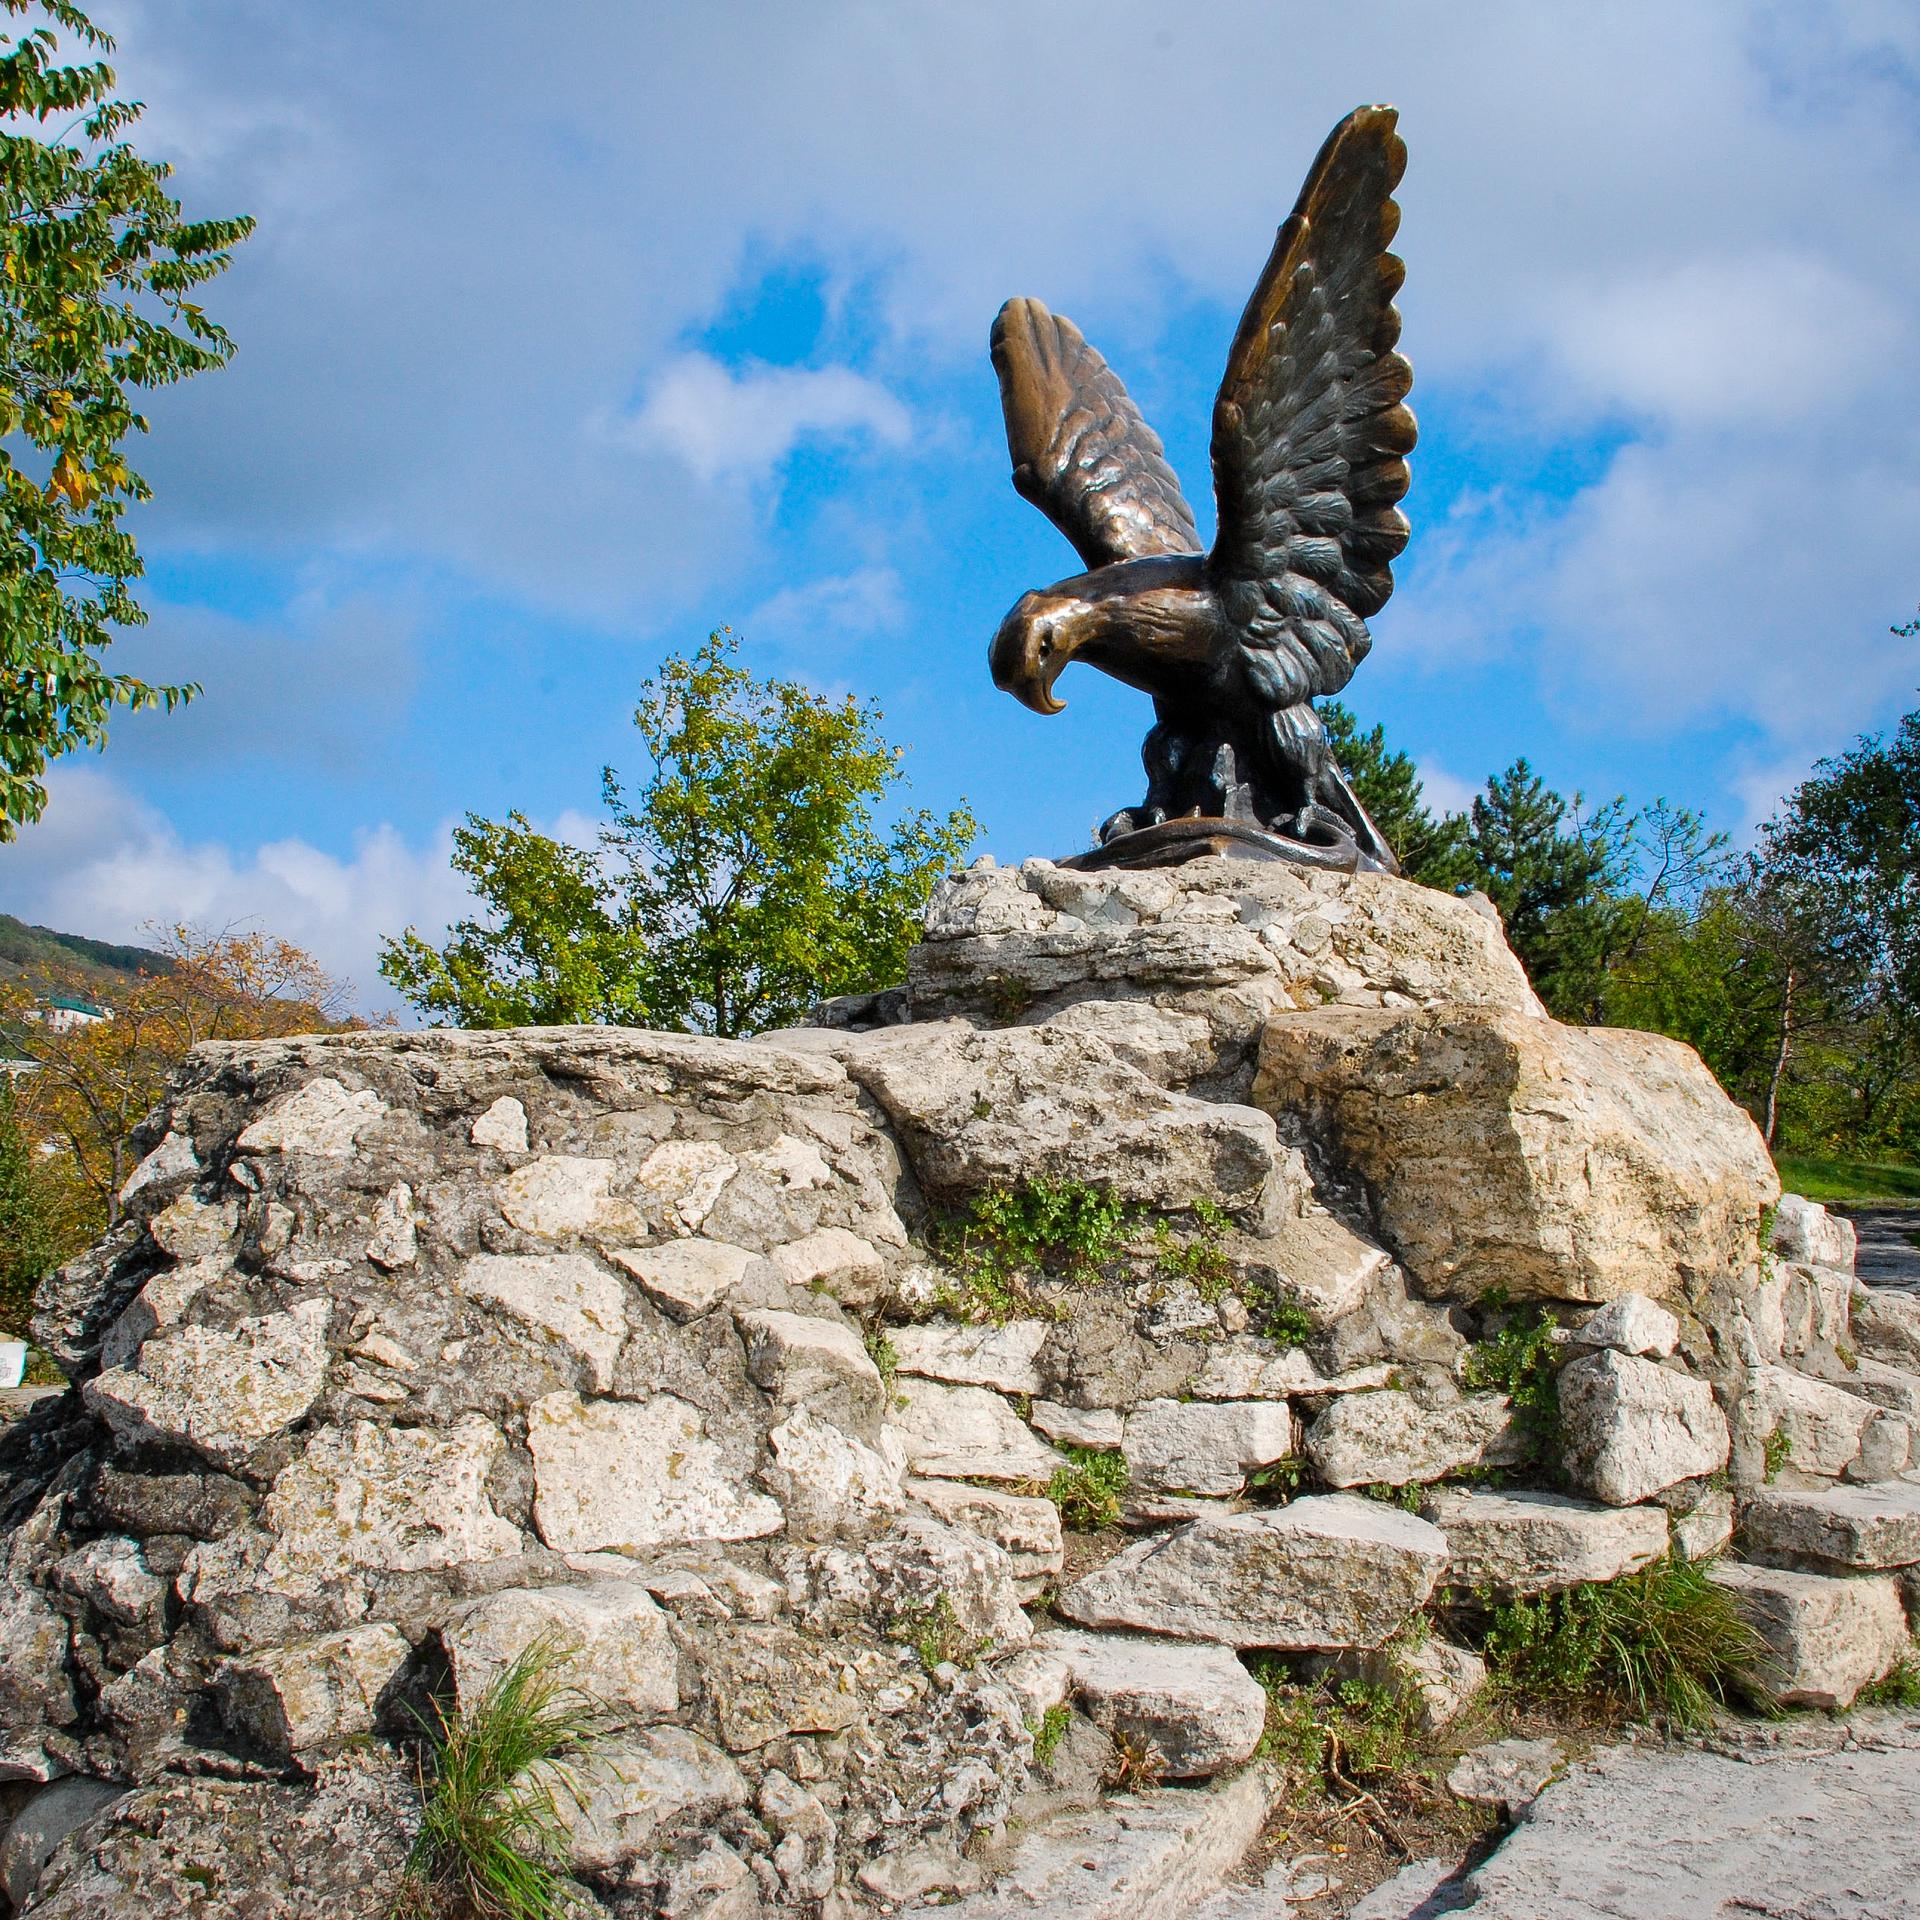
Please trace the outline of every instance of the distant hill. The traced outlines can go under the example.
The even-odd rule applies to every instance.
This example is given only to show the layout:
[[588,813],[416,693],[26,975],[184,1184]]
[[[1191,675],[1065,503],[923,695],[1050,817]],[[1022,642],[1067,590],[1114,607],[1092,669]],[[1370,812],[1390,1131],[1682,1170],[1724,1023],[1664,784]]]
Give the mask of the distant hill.
[[144,947],[106,942],[26,923],[14,916],[0,913],[0,979],[22,979],[36,987],[54,978],[64,978],[76,972],[105,988],[144,972],[150,974],[172,972],[174,963],[167,955]]

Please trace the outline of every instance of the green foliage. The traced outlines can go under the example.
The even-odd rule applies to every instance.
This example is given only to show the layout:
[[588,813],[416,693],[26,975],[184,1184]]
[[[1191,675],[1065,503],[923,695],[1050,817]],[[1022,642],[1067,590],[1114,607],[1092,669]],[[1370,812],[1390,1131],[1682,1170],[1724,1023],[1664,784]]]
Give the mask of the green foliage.
[[1853,1703],[1858,1706],[1899,1708],[1905,1710],[1920,1709],[1920,1656],[1909,1654],[1904,1656],[1883,1676],[1863,1687]]
[[1191,1206],[1195,1226],[1188,1239],[1178,1240],[1164,1216],[1154,1221],[1154,1265],[1157,1275],[1167,1281],[1191,1284],[1203,1300],[1212,1303],[1225,1296],[1234,1275],[1222,1242],[1233,1223],[1215,1203],[1201,1198]]
[[1920,1165],[1903,1162],[1853,1160],[1824,1155],[1779,1154],[1776,1161],[1783,1183],[1791,1190],[1825,1204],[1867,1204],[1920,1201]]
[[1593,1704],[1639,1719],[1658,1719],[1679,1727],[1696,1726],[1752,1682],[1767,1650],[1739,1613],[1728,1591],[1710,1581],[1701,1564],[1670,1557],[1620,1579],[1510,1601],[1492,1608],[1482,1648],[1494,1683],[1510,1694],[1534,1701]]
[[1776,1426],[1765,1438],[1763,1443],[1764,1477],[1769,1485],[1776,1479],[1780,1471],[1791,1463],[1793,1452],[1791,1437],[1783,1426]]
[[873,815],[900,782],[900,752],[880,737],[878,708],[824,698],[793,682],[755,679],[737,664],[737,642],[723,628],[690,658],[672,656],[644,687],[634,718],[653,773],[632,797],[611,768],[602,777],[609,822],[592,852],[541,836],[516,812],[500,823],[473,816],[455,834],[454,868],[469,878],[489,917],[461,922],[438,951],[411,929],[382,945],[381,972],[424,1014],[467,1027],[606,1022],[739,1036],[794,1021],[823,997],[884,987],[900,979],[932,884],[969,846],[977,825],[964,804],[942,821],[922,810],[906,813],[883,835]]
[[1424,1502],[1426,1489],[1418,1484],[1396,1486],[1384,1483],[1370,1483],[1357,1489],[1362,1496],[1383,1504],[1393,1505],[1409,1513],[1418,1514]]
[[129,589],[144,569],[122,515],[151,491],[124,456],[127,438],[148,429],[135,396],[225,363],[232,343],[189,296],[229,264],[230,250],[252,230],[250,219],[187,221],[164,187],[170,168],[141,159],[123,138],[142,108],[114,99],[115,74],[101,59],[59,65],[61,31],[88,54],[110,53],[114,42],[68,0],[0,0],[9,16],[40,15],[41,25],[0,37],[0,549],[0,843],[44,811],[47,760],[76,748],[103,744],[113,708],[173,707],[196,690],[108,672],[98,657],[120,628],[142,625],[146,616]]
[[884,1394],[891,1399],[899,1361],[898,1351],[882,1326],[867,1331],[864,1340],[866,1350],[880,1376]]
[[1426,805],[1417,769],[1408,754],[1390,749],[1380,724],[1363,733],[1353,715],[1338,701],[1328,701],[1319,708],[1337,762],[1347,776],[1359,800],[1396,854],[1407,878],[1447,891],[1476,883],[1476,870],[1466,816],[1444,814],[1436,816]]
[[1258,1655],[1248,1665],[1267,1693],[1267,1714],[1257,1757],[1298,1770],[1316,1787],[1357,1787],[1416,1766],[1421,1758],[1416,1701],[1411,1690],[1358,1678],[1340,1679],[1330,1674],[1315,1681],[1302,1681],[1279,1655]]
[[1055,1470],[1046,1489],[1046,1497],[1058,1507],[1063,1525],[1078,1532],[1094,1532],[1118,1526],[1121,1516],[1121,1501],[1129,1486],[1130,1474],[1124,1456],[1117,1452],[1101,1452],[1069,1445],[1060,1448],[1071,1464]]
[[1039,1722],[1026,1722],[1032,1738],[1033,1762],[1042,1768],[1050,1766],[1071,1724],[1071,1711],[1062,1703],[1048,1708]]
[[77,974],[83,978],[99,976],[123,984],[129,976],[170,972],[173,959],[158,949],[101,941],[23,922],[13,915],[0,913],[0,973],[16,973],[37,984],[44,980],[66,980]]
[[28,1331],[37,1285],[46,1274],[85,1245],[91,1223],[70,1182],[63,1182],[48,1156],[40,1154],[16,1115],[16,1090],[11,1081],[0,1080],[0,1336],[24,1337]]
[[1557,1383],[1559,1352],[1553,1339],[1554,1321],[1537,1301],[1513,1304],[1503,1288],[1489,1288],[1478,1303],[1483,1312],[1495,1318],[1493,1331],[1469,1347],[1461,1374],[1466,1384],[1476,1390],[1505,1393],[1510,1399],[1515,1425],[1526,1444],[1530,1461],[1547,1466],[1559,1460],[1560,1428]]
[[899,1644],[911,1647],[928,1673],[946,1663],[970,1670],[993,1646],[992,1639],[971,1635],[957,1618],[950,1596],[943,1592],[921,1608],[894,1621],[889,1636]]
[[1247,1477],[1248,1496],[1261,1505],[1285,1505],[1296,1496],[1306,1477],[1305,1463],[1290,1455],[1253,1470]]
[[1125,1252],[1138,1224],[1134,1213],[1114,1195],[1078,1182],[1036,1179],[1012,1188],[994,1188],[974,1195],[964,1213],[937,1223],[932,1242],[951,1275],[933,1301],[938,1308],[969,1320],[1001,1321],[1024,1313],[1061,1318],[1065,1308],[1034,1293],[1033,1281],[1041,1276],[1085,1283]]
[[598,1721],[593,1701],[562,1677],[568,1656],[555,1640],[543,1636],[517,1656],[470,1707],[425,1728],[431,1753],[421,1770],[422,1822],[394,1911],[397,1920],[433,1913],[437,1901],[448,1900],[483,1920],[559,1920],[567,1906],[560,1876],[550,1862],[564,1855],[565,1827],[559,1810],[561,1797],[578,1796],[572,1761],[592,1738]]

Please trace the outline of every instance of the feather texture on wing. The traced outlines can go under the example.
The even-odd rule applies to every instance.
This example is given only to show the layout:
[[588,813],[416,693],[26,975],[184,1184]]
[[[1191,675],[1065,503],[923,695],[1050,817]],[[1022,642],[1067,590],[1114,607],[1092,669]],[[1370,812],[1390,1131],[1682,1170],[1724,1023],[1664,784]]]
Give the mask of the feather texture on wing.
[[1117,376],[1071,321],[1053,314],[1037,300],[1019,298],[1007,302],[994,322],[990,347],[1000,386],[1015,488],[1062,530],[1091,569],[1126,559],[1201,551],[1197,527],[1162,447]]
[[1350,114],[1325,142],[1242,318],[1215,406],[1212,447],[1220,529],[1208,564],[1251,695],[1276,709],[1340,691],[1372,643],[1364,622],[1392,593],[1391,562],[1407,543],[1408,525],[1397,504],[1406,492],[1416,424],[1404,401],[1413,381],[1409,363],[1395,350],[1401,322],[1393,303],[1405,270],[1388,248],[1400,218],[1392,194],[1406,163],[1393,109],[1369,106]]

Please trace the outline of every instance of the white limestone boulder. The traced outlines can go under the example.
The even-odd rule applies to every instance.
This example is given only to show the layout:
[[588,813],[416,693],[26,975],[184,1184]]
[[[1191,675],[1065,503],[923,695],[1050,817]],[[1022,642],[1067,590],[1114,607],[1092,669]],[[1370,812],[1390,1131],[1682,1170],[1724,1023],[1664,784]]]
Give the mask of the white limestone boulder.
[[1463,1588],[1489,1587],[1504,1595],[1530,1594],[1616,1579],[1650,1564],[1666,1552],[1669,1540],[1669,1516],[1656,1505],[1611,1507],[1540,1491],[1499,1492],[1441,1488],[1428,1497],[1421,1511],[1447,1537],[1447,1584]]
[[1069,1464],[1065,1457],[1036,1437],[1004,1398],[988,1389],[904,1378],[895,1381],[895,1403],[888,1411],[888,1427],[898,1438],[911,1471],[922,1476],[1046,1484],[1056,1470]]
[[1774,1210],[1771,1247],[1783,1260],[1853,1272],[1857,1253],[1857,1230],[1852,1221],[1796,1193],[1782,1193]]
[[470,1708],[505,1669],[537,1642],[549,1646],[564,1663],[561,1679],[590,1696],[601,1710],[627,1725],[664,1717],[679,1705],[678,1658],[665,1616],[640,1579],[595,1579],[583,1585],[504,1589],[465,1606],[440,1632],[450,1665],[457,1704]]
[[1905,1476],[1872,1485],[1844,1485],[1810,1489],[1763,1486],[1752,1491],[1741,1504],[1740,1535],[1743,1552],[1754,1561],[1816,1571],[1888,1571],[1920,1565],[1920,1483]]
[[1284,1401],[1186,1402],[1157,1398],[1136,1406],[1125,1418],[1122,1446],[1132,1485],[1142,1492],[1185,1492],[1206,1496],[1229,1496],[1243,1491],[1249,1474],[1295,1454],[1299,1429],[1290,1405]]
[[1741,1613],[1767,1646],[1767,1654],[1755,1678],[1781,1706],[1840,1711],[1851,1704],[1861,1688],[1882,1676],[1911,1649],[1912,1641],[1897,1582],[1887,1575],[1844,1578],[1723,1561],[1713,1566],[1708,1577],[1728,1590]]
[[1050,1329],[1047,1321],[1028,1319],[978,1326],[948,1323],[929,1323],[896,1327],[889,1332],[897,1371],[956,1384],[983,1386],[1005,1394],[1035,1395],[1043,1385],[1036,1362]]
[[390,1624],[379,1622],[256,1652],[225,1662],[216,1677],[225,1719],[238,1731],[272,1751],[297,1756],[334,1742],[373,1731],[384,1691],[396,1677],[412,1652],[407,1639]]
[[1306,1435],[1305,1452],[1319,1478],[1332,1486],[1345,1487],[1379,1484],[1395,1486],[1430,1482],[1465,1467],[1476,1465],[1508,1435],[1512,1418],[1505,1395],[1476,1395],[1443,1407],[1425,1408],[1406,1391],[1386,1389],[1340,1396],[1314,1420]]
[[1564,1464],[1571,1484],[1609,1505],[1632,1506],[1683,1480],[1712,1474],[1727,1464],[1731,1443],[1728,1425],[1706,1382],[1672,1368],[1605,1349],[1568,1363],[1559,1374],[1558,1389]]

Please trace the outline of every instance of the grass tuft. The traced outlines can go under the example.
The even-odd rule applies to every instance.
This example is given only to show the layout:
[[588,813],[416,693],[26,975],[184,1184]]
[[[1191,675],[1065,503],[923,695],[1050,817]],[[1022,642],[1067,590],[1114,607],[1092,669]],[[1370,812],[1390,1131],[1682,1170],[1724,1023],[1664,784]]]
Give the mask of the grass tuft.
[[1658,1720],[1680,1728],[1699,1726],[1737,1694],[1752,1694],[1768,1649],[1739,1613],[1729,1592],[1708,1579],[1703,1564],[1670,1557],[1623,1578],[1515,1600],[1491,1608],[1482,1648],[1496,1685],[1509,1694],[1545,1701],[1594,1704],[1634,1719]]
[[1094,1532],[1118,1526],[1121,1518],[1121,1501],[1129,1486],[1130,1474],[1124,1456],[1116,1452],[1099,1452],[1069,1445],[1060,1449],[1072,1464],[1056,1469],[1044,1491],[1059,1510],[1063,1526],[1079,1532]]
[[440,1912],[467,1913],[479,1920],[560,1920],[570,1904],[554,1859],[565,1856],[566,1824],[559,1809],[563,1798],[578,1801],[579,1789],[570,1757],[580,1754],[597,1730],[596,1702],[564,1678],[569,1651],[551,1636],[542,1636],[517,1655],[471,1706],[450,1716],[436,1705],[434,1723],[422,1722],[429,1750],[419,1766],[424,1816],[392,1912],[393,1920],[423,1920]]

